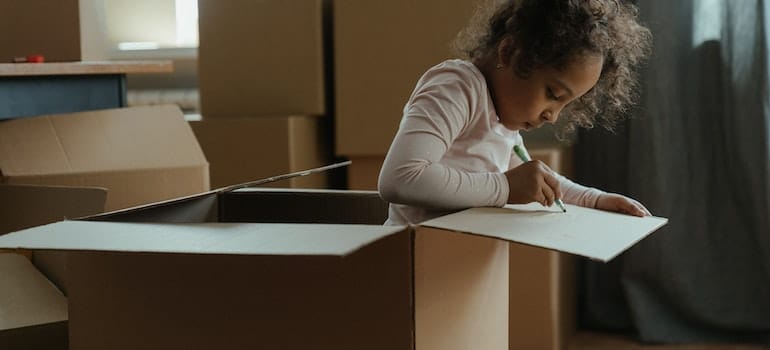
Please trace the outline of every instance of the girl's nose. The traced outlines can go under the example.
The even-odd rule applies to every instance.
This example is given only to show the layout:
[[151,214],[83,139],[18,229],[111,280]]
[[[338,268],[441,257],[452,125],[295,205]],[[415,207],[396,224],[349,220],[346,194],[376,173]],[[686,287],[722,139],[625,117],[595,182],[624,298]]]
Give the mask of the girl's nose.
[[541,113],[540,119],[544,122],[553,123],[555,123],[558,117],[558,115],[550,111],[543,111],[545,112]]

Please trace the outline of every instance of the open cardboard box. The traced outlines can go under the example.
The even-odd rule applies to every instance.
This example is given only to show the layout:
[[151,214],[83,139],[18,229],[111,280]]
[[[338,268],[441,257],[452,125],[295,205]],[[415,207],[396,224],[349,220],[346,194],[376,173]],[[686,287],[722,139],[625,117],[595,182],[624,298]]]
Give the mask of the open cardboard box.
[[564,251],[607,261],[667,222],[655,217],[638,218],[568,206],[568,215],[532,206],[512,206],[504,208],[473,208],[410,227],[380,225],[386,215],[386,205],[375,192],[346,191],[253,189],[234,186],[197,195],[74,221],[64,221],[0,236],[0,248],[48,249],[69,251],[69,336],[71,349],[195,348],[236,347],[240,348],[433,349],[508,349],[508,241]]
[[194,134],[177,106],[166,105],[110,109],[23,118],[0,122],[0,183],[7,184],[102,187],[108,189],[105,206],[106,210],[111,211],[203,192],[209,189],[208,164]]
[[[111,109],[23,118],[0,121],[0,206],[0,234],[71,218],[86,216],[199,193],[209,190],[208,164],[194,135],[178,107],[169,105]],[[33,256],[33,263],[66,294],[65,259],[61,253],[42,252]]]

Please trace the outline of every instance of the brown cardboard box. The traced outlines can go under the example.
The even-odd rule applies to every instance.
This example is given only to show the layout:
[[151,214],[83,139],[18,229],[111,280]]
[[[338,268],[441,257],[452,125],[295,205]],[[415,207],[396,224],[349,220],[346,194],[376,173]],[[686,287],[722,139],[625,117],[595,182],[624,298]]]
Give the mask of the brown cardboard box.
[[[638,218],[568,205],[573,216],[544,212],[541,207],[473,208],[413,226],[362,225],[383,219],[385,207],[375,192],[303,190],[284,193],[283,200],[275,198],[276,189],[238,189],[234,187],[81,220],[66,221],[16,232],[0,237],[0,248],[52,249],[69,251],[71,282],[69,302],[71,347],[76,349],[191,348],[231,347],[371,349],[508,349],[508,241],[545,247],[607,261],[667,222],[662,218]],[[368,213],[364,220],[352,220],[345,213],[363,210]]]
[[512,243],[509,250],[510,258],[510,290],[509,319],[510,323],[509,338],[509,349],[566,349],[576,329],[575,257],[565,253]]
[[352,164],[348,168],[348,188],[352,190],[377,190],[377,183],[382,165],[384,161],[384,156],[373,156],[365,157],[351,157]]
[[[4,121],[0,125],[0,184],[13,185],[36,185],[31,187],[4,187],[7,203],[15,208],[2,214],[11,216],[4,223],[4,232],[95,213],[103,208],[110,211],[203,192],[209,190],[208,163],[177,106],[154,106],[116,109],[26,118]],[[62,254],[37,251],[34,255],[34,263],[66,294],[65,260]],[[44,186],[100,187],[107,190],[105,203],[103,190],[48,187]]]
[[450,43],[470,19],[476,1],[468,0],[393,0],[387,1],[365,0],[336,0],[334,4],[334,57],[336,125],[335,154],[349,157],[379,155],[386,153],[398,127],[403,108],[417,81],[427,69],[450,57]]
[[28,259],[18,254],[0,253],[0,307],[2,311],[0,319],[0,349],[67,349],[67,300],[31,263]]
[[[328,163],[330,156],[330,138],[326,136],[325,119],[311,116],[288,116],[284,117],[243,118],[234,119],[206,118],[201,121],[191,121],[190,124],[210,164],[211,186],[217,188],[237,184],[260,178],[312,168]],[[296,177],[286,180],[268,184],[271,187],[313,188],[328,188],[330,182],[329,171],[304,177]]]
[[201,192],[209,189],[208,164],[190,128],[184,120],[181,112],[177,106],[154,106],[114,109],[35,117],[4,121],[0,125],[0,183],[71,186],[92,186],[108,188],[105,210],[115,210]]
[[11,63],[14,57],[25,57],[29,55],[44,55],[46,62],[81,61],[81,49],[79,15],[79,0],[59,0],[55,1],[41,0],[0,0],[0,13],[3,17],[0,21],[0,48],[0,63]]
[[[507,345],[507,243],[495,239],[425,228],[413,233],[408,227],[380,227],[387,209],[375,192],[323,191],[308,190],[282,193],[275,189],[247,189],[230,192],[214,192],[174,202],[110,214],[93,220],[110,220],[106,222],[69,221],[53,225],[74,226],[66,233],[83,253],[70,252],[70,347],[80,349],[124,349],[209,348],[216,347],[305,349],[309,347],[344,349],[505,349]],[[265,219],[269,222],[296,222],[292,224],[248,224]],[[138,224],[130,222],[174,222],[178,224]],[[95,235],[96,241],[80,235],[87,232]],[[3,237],[11,239],[22,231]],[[135,336],[125,337],[127,329]]]
[[[570,339],[576,328],[576,301],[575,258],[569,254],[518,244],[510,244],[510,305],[510,326],[509,349],[532,349],[555,350],[566,349]],[[529,145],[527,149],[532,159],[541,161],[555,171],[565,176],[571,176],[571,149],[559,146]]]
[[324,17],[328,0],[313,0],[285,1],[281,0],[239,1],[199,0],[199,21],[200,43],[198,58],[201,112],[208,118],[251,116],[298,115],[326,115],[326,72]]

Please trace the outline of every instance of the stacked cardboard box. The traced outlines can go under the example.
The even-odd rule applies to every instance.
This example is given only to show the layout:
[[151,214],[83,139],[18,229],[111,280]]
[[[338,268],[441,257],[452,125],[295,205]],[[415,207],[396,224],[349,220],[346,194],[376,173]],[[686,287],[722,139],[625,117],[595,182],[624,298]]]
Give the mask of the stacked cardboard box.
[[0,38],[0,63],[11,63],[15,57],[25,57],[31,55],[43,55],[47,62],[80,61],[82,57],[78,0],[61,0],[52,2],[45,0],[27,0],[23,1],[7,0],[0,0],[0,11],[3,15],[0,25],[0,32],[4,33]]
[[362,181],[372,182],[371,176],[368,180],[360,176],[367,172],[372,173],[375,161],[371,157],[381,157],[386,153],[398,127],[404,105],[421,75],[429,68],[451,57],[450,43],[471,18],[476,1],[470,0],[423,0],[419,1],[403,0],[382,1],[368,0],[336,0],[333,6],[334,40],[335,154],[346,157],[354,161],[349,170],[349,188],[359,188],[363,185]]
[[[314,116],[288,116],[278,117],[209,119],[189,122],[210,164],[210,175],[212,188],[218,188],[294,171],[322,166],[328,157],[329,148],[325,138],[323,120]],[[306,177],[299,177],[269,184],[272,187],[312,188],[329,188],[329,175],[324,173]]]
[[[327,16],[329,2],[325,0],[284,1],[280,0],[254,1],[233,1],[199,0],[200,47],[198,51],[200,96],[202,120],[192,124],[211,166],[212,182],[213,187],[235,184],[264,176],[296,171],[326,163],[331,159],[331,118],[328,105],[327,52],[328,41]],[[329,173],[323,173],[314,178],[271,184],[277,186],[324,188],[329,187]]]

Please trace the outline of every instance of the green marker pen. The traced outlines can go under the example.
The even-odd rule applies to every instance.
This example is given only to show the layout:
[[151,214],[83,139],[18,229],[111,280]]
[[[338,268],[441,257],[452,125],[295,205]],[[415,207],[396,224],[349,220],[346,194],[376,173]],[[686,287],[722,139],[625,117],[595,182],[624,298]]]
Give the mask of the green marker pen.
[[[524,162],[528,162],[532,160],[531,159],[527,153],[525,152],[523,148],[518,145],[514,145],[514,151],[519,158]],[[562,200],[558,198],[554,201],[562,210],[562,211],[566,213],[566,208]]]

